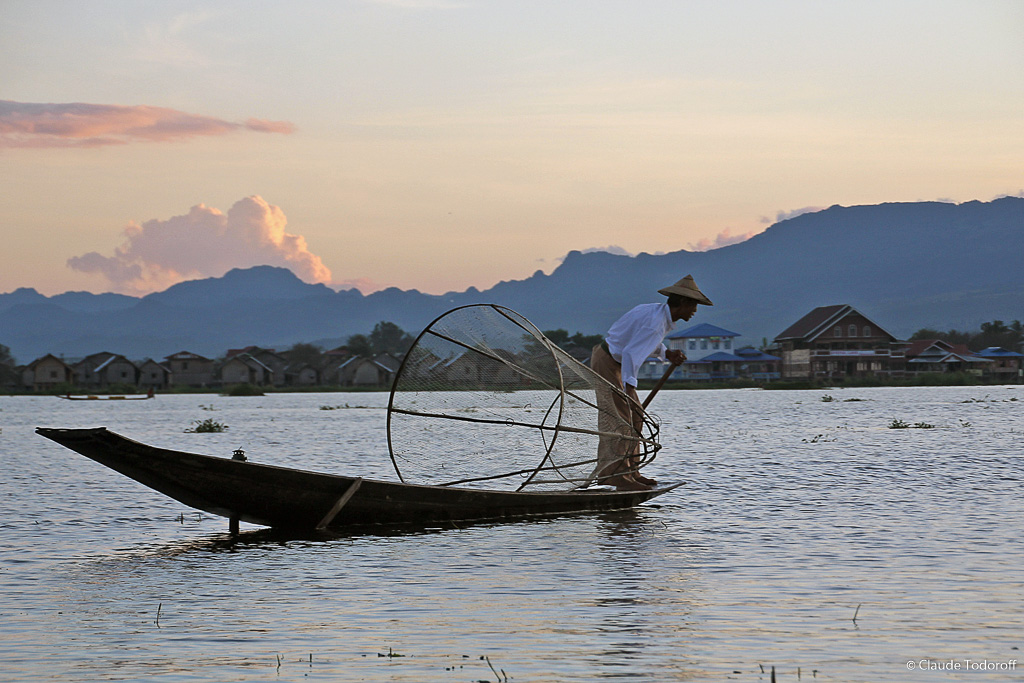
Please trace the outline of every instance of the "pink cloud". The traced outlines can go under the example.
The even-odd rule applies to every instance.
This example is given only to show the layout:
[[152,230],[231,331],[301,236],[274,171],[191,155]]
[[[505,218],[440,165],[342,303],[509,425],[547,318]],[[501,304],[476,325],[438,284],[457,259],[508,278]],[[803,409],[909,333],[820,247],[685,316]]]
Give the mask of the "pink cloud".
[[[816,206],[808,206],[788,211],[777,211],[774,223],[778,223],[787,220],[809,213],[821,211],[824,207]],[[761,219],[762,224],[768,224],[773,223],[772,219],[764,215]]]
[[250,118],[245,123],[245,127],[250,130],[257,132],[289,134],[295,131],[295,126],[289,122],[283,121],[274,121]]
[[704,238],[695,243],[690,243],[687,248],[691,251],[707,251],[739,243],[745,241],[758,234],[758,231],[753,231],[738,235],[731,235],[731,229],[727,228],[713,238]]
[[288,134],[295,130],[290,122],[263,120],[252,118],[240,123],[159,107],[141,105],[130,106],[77,103],[24,103],[0,100],[0,147],[96,147],[141,142],[163,142],[183,140],[199,136],[222,135],[241,130]]
[[271,265],[286,267],[307,282],[330,283],[331,273],[318,256],[310,252],[304,237],[286,232],[287,220],[281,208],[269,204],[259,196],[251,196],[237,202],[226,214],[201,204],[191,208],[187,214],[165,220],[153,219],[140,224],[130,223],[124,230],[125,241],[108,256],[93,252],[70,258],[66,263],[72,270],[103,275],[117,292],[141,294],[159,290],[181,281],[203,277],[219,277],[232,268]]

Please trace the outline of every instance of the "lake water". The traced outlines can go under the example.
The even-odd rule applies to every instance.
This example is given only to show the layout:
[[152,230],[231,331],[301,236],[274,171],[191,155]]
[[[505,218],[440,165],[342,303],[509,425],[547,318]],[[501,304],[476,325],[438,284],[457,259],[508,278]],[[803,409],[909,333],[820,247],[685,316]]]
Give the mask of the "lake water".
[[[387,394],[300,394],[237,398],[208,395],[160,396],[150,401],[70,402],[51,397],[0,397],[0,501],[0,679],[7,681],[558,681],[768,681],[774,665],[778,681],[1009,680],[1022,679],[1024,634],[1023,386],[840,389],[821,391],[664,391],[651,406],[661,418],[663,451],[646,473],[688,484],[633,511],[442,530],[288,538],[249,527],[232,543],[226,520],[193,511],[33,433],[34,427],[106,427],[154,445],[224,456],[241,446],[254,461],[393,480],[385,437]],[[223,434],[184,433],[195,421],[210,418],[230,426]],[[889,429],[895,419],[913,426]]]

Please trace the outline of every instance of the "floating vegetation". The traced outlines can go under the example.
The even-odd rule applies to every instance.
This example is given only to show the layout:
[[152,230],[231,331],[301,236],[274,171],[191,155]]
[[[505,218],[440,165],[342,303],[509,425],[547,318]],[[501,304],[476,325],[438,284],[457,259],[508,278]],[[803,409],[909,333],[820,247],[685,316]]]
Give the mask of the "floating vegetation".
[[[821,397],[821,402],[836,402],[840,400],[830,395],[826,394]],[[862,402],[866,399],[856,398],[849,398],[847,399],[843,399],[842,402]]]
[[196,426],[185,429],[185,433],[220,433],[227,430],[228,426],[209,418],[203,420],[193,420],[192,424]]
[[371,409],[375,408],[374,406],[354,405],[350,405],[347,403],[343,405],[337,405],[333,406],[329,405],[322,405],[318,408],[323,411],[328,411],[348,409]]
[[223,395],[235,397],[242,396],[264,396],[264,392],[260,387],[250,384],[237,384],[228,388]]
[[889,429],[906,429],[910,428],[923,429],[932,429],[936,428],[936,425],[922,421],[911,424],[895,417],[888,426]]
[[983,403],[1012,402],[1016,402],[1019,400],[1017,397],[1013,397],[1006,399],[990,399],[988,395],[983,396],[985,397],[978,399],[976,398],[966,399],[960,402],[963,403]]
[[801,441],[805,443],[822,443],[833,442],[837,440],[834,436],[829,438],[824,434],[819,434],[810,439],[802,439]]

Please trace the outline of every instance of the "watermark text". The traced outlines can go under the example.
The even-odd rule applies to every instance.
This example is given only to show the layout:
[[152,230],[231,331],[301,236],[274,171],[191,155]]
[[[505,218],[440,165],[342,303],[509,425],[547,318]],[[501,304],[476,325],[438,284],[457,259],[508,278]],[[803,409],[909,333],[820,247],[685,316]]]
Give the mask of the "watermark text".
[[981,672],[988,671],[995,672],[1016,671],[1017,659],[1000,661],[985,659],[974,659],[964,658],[962,659],[930,659],[908,660],[906,664],[907,669],[913,671],[917,670],[928,671],[976,671]]

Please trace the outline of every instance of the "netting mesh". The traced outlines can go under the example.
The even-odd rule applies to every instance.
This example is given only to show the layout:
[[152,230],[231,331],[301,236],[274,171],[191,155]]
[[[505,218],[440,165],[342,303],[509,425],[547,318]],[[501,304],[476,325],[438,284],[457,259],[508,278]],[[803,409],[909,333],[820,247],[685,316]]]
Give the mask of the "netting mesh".
[[[621,416],[615,404],[625,400],[624,393],[549,341],[533,324],[512,310],[494,305],[474,305],[454,309],[434,321],[420,334],[398,371],[392,390],[388,414],[388,440],[391,457],[401,481],[437,485],[466,485],[505,490],[571,490],[601,483],[608,476],[607,453],[613,453],[633,471],[652,461],[658,449],[658,424],[638,407],[633,415]],[[605,454],[598,469],[599,446]]]

